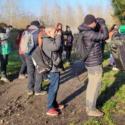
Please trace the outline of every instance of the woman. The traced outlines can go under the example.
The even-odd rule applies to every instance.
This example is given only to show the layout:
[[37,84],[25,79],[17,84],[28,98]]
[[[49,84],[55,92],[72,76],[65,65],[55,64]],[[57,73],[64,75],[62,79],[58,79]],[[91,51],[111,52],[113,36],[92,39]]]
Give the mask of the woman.
[[[116,24],[115,24],[110,28],[109,33],[109,38],[113,38],[118,34],[119,34]],[[111,70],[118,70],[118,68],[116,68],[115,63],[115,61],[112,54],[110,52],[110,59],[108,67],[111,68],[113,69]],[[113,63],[113,68],[111,64],[111,63]]]
[[[22,62],[22,64],[19,74],[19,79],[26,79],[26,76],[25,76],[27,69],[25,56],[23,54],[20,47],[19,48],[19,52],[20,58]],[[20,31],[20,32],[17,38],[17,43],[19,47],[20,44],[22,35],[24,31],[23,29],[21,30]]]

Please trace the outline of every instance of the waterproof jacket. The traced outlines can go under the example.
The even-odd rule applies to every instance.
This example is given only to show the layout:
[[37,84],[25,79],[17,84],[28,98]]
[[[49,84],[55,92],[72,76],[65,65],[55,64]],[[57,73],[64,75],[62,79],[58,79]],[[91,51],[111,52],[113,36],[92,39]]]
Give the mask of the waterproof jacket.
[[[82,32],[84,31],[85,33],[83,35],[84,42],[87,50],[88,50],[89,52],[93,45],[95,46],[94,47],[89,56],[85,61],[85,66],[87,67],[91,67],[99,65],[101,65],[103,60],[102,57],[102,53],[100,47],[100,41],[104,41],[104,40],[108,39],[109,35],[108,30],[105,24],[101,24],[102,33],[98,32],[95,32],[93,28],[89,27],[87,24],[83,23],[78,27],[78,29],[81,33]],[[93,44],[95,43],[95,45]]]
[[4,55],[8,55],[11,51],[10,40],[9,42],[10,32],[11,34],[10,28],[5,29],[7,30],[1,29],[0,30],[0,54]]
[[[60,51],[61,41],[61,36],[59,35],[56,36],[56,38],[52,38],[46,34],[42,34],[42,38],[43,40],[42,41],[43,45],[42,43],[42,48],[46,55],[54,61],[56,60],[57,56],[57,54],[58,53],[60,54],[61,49]],[[62,67],[58,68],[53,65],[52,70],[49,72],[60,72],[62,69]],[[57,53],[54,53],[53,52],[56,52],[57,52]],[[53,53],[53,54],[52,56],[52,52]]]
[[[70,33],[71,33],[71,47],[72,45],[73,37],[72,32],[73,31],[66,31],[67,34]],[[69,35],[67,35],[67,38],[66,42],[67,42]],[[66,45],[67,45],[67,44],[66,43]]]

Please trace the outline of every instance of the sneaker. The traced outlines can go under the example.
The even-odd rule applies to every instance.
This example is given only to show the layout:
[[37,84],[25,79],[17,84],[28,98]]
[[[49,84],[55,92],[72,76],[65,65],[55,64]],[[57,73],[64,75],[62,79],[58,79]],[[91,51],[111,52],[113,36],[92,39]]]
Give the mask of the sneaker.
[[114,67],[113,66],[112,70],[117,70],[115,71],[120,70],[118,68]]
[[105,114],[101,112],[97,109],[93,110],[95,111],[89,111],[89,109],[87,113],[89,117],[90,116],[100,117],[104,115]]
[[22,74],[20,74],[19,77],[19,79],[26,79],[26,76]]
[[49,111],[45,114],[52,116],[57,116],[59,114],[55,109],[54,107],[53,109],[47,110]]
[[64,105],[59,104],[54,108],[59,109],[63,109],[64,107]]
[[28,92],[27,94],[30,96],[34,94],[33,92]]
[[40,96],[38,95],[43,95],[47,94],[47,91],[42,91],[39,93],[35,93],[35,95]]
[[5,82],[10,82],[7,78],[3,78],[2,76],[1,80]]

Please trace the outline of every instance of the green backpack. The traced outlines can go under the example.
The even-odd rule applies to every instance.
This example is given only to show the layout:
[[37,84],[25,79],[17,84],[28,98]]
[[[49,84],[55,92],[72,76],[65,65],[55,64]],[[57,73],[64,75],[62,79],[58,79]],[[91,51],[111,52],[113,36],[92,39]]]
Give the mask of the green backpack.
[[4,55],[8,55],[11,51],[11,48],[9,39],[7,39],[8,44],[5,45],[1,47],[2,49],[2,53],[0,54]]

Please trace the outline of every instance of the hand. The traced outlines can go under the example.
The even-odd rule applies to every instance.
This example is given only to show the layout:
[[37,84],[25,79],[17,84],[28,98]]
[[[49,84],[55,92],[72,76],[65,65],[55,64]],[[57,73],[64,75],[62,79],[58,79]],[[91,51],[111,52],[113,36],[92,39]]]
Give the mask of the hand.
[[57,34],[58,35],[60,35],[61,37],[62,34],[60,30]]
[[105,20],[102,18],[97,18],[95,19],[99,21],[98,22],[101,26],[101,24],[105,24]]

